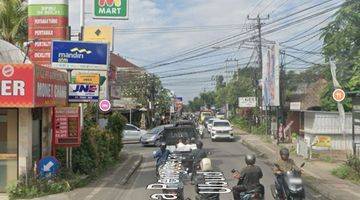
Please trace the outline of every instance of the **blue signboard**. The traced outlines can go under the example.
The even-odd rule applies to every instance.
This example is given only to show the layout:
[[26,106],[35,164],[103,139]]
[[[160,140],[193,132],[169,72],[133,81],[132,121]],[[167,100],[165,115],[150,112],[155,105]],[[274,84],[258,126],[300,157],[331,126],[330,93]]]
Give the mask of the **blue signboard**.
[[63,69],[71,69],[94,70],[107,70],[108,68],[109,53],[108,44],[106,43],[80,42],[82,41],[53,41],[52,44],[52,56],[51,54],[52,67]]
[[50,177],[56,174],[58,171],[60,167],[60,163],[59,162],[56,158],[51,156],[48,156],[43,158],[38,162],[37,169],[41,177]]

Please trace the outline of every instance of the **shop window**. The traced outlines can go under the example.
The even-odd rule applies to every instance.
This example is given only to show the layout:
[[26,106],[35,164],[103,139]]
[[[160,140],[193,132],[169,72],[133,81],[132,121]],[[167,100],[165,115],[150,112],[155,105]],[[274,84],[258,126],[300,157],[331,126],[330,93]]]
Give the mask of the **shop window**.
[[17,160],[18,154],[17,156],[18,142],[18,109],[0,109],[0,192],[4,192],[7,184],[16,180],[17,180],[17,174],[18,164]]

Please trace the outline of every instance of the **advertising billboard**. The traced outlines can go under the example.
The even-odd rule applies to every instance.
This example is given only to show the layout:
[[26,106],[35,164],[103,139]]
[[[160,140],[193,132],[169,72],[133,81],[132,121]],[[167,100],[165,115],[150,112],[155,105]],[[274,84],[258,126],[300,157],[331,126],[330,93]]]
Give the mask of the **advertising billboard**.
[[33,107],[33,100],[34,86],[33,88],[34,76],[33,65],[26,64],[10,65],[4,65],[0,64],[0,107]]
[[78,107],[54,107],[53,110],[53,142],[54,146],[59,147],[75,147],[80,145],[81,143],[80,120],[80,108]]
[[90,84],[69,84],[69,96],[68,98],[69,102],[97,102],[99,99],[99,87],[98,85]]
[[75,83],[80,84],[92,84],[99,85],[100,83],[100,75],[98,74],[88,73],[90,74],[77,74],[75,77]]
[[35,90],[34,100],[35,106],[42,106],[40,107],[49,106],[67,106],[67,89],[68,85],[67,74],[64,72],[59,71],[55,69],[50,68],[41,66],[36,66],[35,69],[35,86],[34,84]]
[[112,52],[113,49],[113,39],[114,33],[113,35],[114,29],[114,28],[110,26],[85,26],[83,32],[83,41],[95,42],[99,42],[108,43]]
[[53,68],[66,69],[70,69],[93,70],[97,70],[101,71],[103,70],[107,71],[108,69],[109,51],[108,44],[104,43],[81,42],[79,41],[53,41],[52,46],[52,50],[51,59]]
[[257,103],[256,97],[239,97],[238,100],[238,106],[241,108],[256,107]]
[[71,74],[72,74],[72,83],[79,83],[77,82],[76,82],[76,78],[78,75],[91,74],[95,74],[95,73],[100,75],[99,86],[100,84],[99,93],[99,98],[102,99],[109,99],[109,86],[108,75],[108,71],[98,71],[86,70],[88,71],[80,70],[73,70]]
[[35,66],[32,64],[0,64],[0,107],[19,107],[24,108],[43,107],[61,105],[67,105],[67,77],[66,73],[53,69],[40,66]]
[[128,0],[94,0],[93,9],[93,18],[102,19],[128,19],[128,12],[129,4]]
[[68,24],[68,0],[28,0],[28,40],[30,44],[29,49],[29,59],[34,63],[45,66],[50,67],[51,61],[51,41],[55,39],[56,40],[66,40],[68,37],[68,32],[67,28]]
[[273,44],[268,48],[263,60],[262,79],[262,89],[263,109],[267,106],[279,106],[280,104],[280,79],[279,81],[280,75],[279,50],[278,44]]

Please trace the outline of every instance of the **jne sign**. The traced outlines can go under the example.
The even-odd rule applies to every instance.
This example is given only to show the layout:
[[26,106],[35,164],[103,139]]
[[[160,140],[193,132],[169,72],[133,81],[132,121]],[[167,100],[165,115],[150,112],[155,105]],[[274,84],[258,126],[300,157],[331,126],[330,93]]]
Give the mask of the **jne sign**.
[[91,102],[98,101],[99,99],[99,85],[89,84],[69,84],[69,102]]

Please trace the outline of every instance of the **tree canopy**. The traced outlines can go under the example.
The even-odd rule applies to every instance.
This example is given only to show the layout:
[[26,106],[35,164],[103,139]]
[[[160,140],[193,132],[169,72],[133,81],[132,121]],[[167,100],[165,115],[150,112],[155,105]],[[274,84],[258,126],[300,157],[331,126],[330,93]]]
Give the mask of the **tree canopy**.
[[17,46],[22,47],[24,42],[27,41],[27,4],[20,0],[0,0],[0,39],[7,41]]

